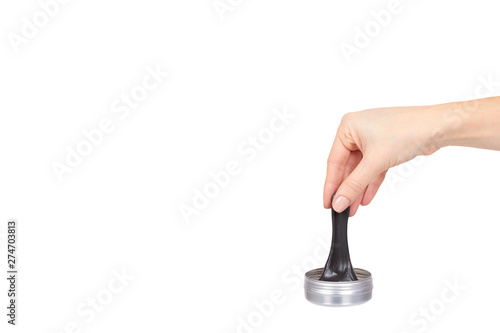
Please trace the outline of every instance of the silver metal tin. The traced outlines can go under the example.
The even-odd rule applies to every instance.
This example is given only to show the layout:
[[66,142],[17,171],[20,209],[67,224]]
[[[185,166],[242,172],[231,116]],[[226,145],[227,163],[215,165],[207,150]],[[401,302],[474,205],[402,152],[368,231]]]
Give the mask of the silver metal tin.
[[337,282],[323,281],[319,280],[324,268],[318,268],[308,271],[305,275],[305,279],[304,286],[306,299],[311,302],[318,305],[336,307],[358,305],[369,301],[372,297],[373,283],[371,273],[365,270],[357,268],[354,269],[358,279],[357,281]]

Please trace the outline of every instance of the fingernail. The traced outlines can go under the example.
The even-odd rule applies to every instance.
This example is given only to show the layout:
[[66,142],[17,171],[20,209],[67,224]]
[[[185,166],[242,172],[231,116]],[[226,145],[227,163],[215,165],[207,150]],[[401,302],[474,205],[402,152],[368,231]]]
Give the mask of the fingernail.
[[348,199],[342,196],[340,196],[334,199],[333,208],[336,212],[340,213],[344,211],[349,205],[350,203]]

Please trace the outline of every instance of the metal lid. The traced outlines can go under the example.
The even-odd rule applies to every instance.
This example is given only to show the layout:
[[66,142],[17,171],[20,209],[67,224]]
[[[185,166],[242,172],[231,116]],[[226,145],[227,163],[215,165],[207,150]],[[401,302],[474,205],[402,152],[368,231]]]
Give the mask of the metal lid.
[[373,283],[371,273],[363,269],[355,268],[354,270],[358,279],[357,281],[337,282],[323,281],[319,280],[323,272],[323,268],[319,268],[308,271],[305,275],[305,280],[304,284],[305,292],[305,296],[307,300],[315,304],[325,306],[347,306],[358,305],[366,302],[371,299],[372,295]]

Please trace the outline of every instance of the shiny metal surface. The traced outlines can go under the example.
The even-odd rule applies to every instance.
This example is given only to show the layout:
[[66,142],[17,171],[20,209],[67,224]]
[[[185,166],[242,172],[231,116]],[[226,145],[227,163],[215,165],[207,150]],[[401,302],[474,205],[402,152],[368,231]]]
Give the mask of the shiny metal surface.
[[371,273],[363,269],[355,268],[354,270],[358,278],[358,281],[341,282],[319,281],[324,268],[318,268],[310,271],[305,274],[304,289],[305,287],[305,296],[307,300],[315,304],[325,306],[347,306],[358,305],[366,302],[372,298],[373,282]]

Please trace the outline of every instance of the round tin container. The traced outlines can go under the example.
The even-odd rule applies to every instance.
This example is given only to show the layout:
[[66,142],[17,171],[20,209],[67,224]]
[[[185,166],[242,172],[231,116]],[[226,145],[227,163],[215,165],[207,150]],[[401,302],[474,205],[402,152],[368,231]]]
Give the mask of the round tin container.
[[323,268],[319,268],[308,271],[305,275],[305,280],[304,284],[305,292],[305,296],[307,300],[317,305],[338,307],[341,306],[347,306],[358,305],[366,302],[372,298],[373,283],[371,273],[365,270],[357,268],[354,269],[358,279],[357,281],[337,282],[323,281],[319,280],[323,272]]

